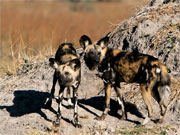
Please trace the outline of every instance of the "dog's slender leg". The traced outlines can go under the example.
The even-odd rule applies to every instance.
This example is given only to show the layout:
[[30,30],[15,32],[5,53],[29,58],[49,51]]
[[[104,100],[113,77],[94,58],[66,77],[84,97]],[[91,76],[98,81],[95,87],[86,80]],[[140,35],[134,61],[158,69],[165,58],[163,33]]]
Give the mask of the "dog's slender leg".
[[74,105],[74,110],[73,123],[75,127],[81,128],[82,127],[78,120],[78,104],[77,106],[78,102],[78,90],[79,84],[75,89],[73,86],[73,91]]
[[45,108],[50,108],[52,104],[52,99],[54,96],[55,88],[57,80],[56,74],[56,70],[54,73],[53,80],[53,86],[52,87],[50,96],[48,100],[45,104]]
[[[167,85],[163,86],[158,86],[157,88],[153,89],[153,93],[154,91],[153,95],[154,99],[159,103],[161,113],[160,114],[160,119],[156,122],[161,123],[162,123],[166,113],[168,105],[168,100],[170,92],[170,87]],[[157,94],[158,93],[160,94]]]
[[104,120],[106,117],[110,109],[110,100],[112,87],[110,83],[108,83],[107,85],[106,83],[105,94],[105,108],[101,116],[100,117],[96,117],[97,120]]
[[119,105],[121,105],[122,111],[122,115],[121,119],[127,119],[127,114],[125,110],[124,103],[122,102],[124,102],[123,98],[120,93],[120,88],[119,88],[116,86],[114,86],[115,91],[116,91],[117,96],[118,100],[117,98]]
[[70,109],[74,108],[74,107],[71,100],[71,93],[72,89],[71,91],[72,87],[68,87],[67,90],[67,95],[66,93],[67,97],[68,105],[68,109]]
[[[167,110],[167,106],[163,105],[160,105],[161,113],[160,118],[158,122],[159,123],[163,123],[164,118]],[[162,114],[162,112],[163,112],[163,113]]]
[[152,109],[151,94],[151,89],[148,87],[147,89],[146,86],[147,88],[146,84],[142,84],[140,85],[141,89],[142,95],[144,102],[146,105],[148,110],[148,114],[145,118],[145,119],[142,124],[143,125],[147,124],[150,120],[150,119],[152,116],[153,110]]
[[63,94],[65,86],[64,88],[62,85],[59,91],[58,105],[58,109],[57,116],[56,120],[54,124],[57,125],[61,124],[60,123],[61,115],[62,115],[61,113],[62,109],[62,106]]

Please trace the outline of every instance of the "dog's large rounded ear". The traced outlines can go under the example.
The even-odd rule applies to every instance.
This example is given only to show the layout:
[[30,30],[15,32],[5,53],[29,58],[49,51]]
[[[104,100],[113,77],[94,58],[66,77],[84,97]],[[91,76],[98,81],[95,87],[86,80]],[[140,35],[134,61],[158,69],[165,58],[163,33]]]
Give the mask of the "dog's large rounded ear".
[[88,45],[92,44],[92,42],[90,38],[88,36],[85,35],[81,36],[81,37],[79,41],[82,48],[85,49]]
[[105,47],[109,41],[109,37],[107,36],[106,36],[102,38],[97,42],[97,45],[100,45],[101,47]]
[[54,58],[50,58],[49,61],[49,65],[53,68],[58,68],[58,63]]

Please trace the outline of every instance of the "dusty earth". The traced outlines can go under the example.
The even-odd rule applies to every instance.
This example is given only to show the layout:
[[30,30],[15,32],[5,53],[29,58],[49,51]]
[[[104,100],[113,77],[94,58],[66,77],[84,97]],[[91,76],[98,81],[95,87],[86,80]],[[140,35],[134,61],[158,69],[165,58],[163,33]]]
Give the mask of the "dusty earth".
[[[95,75],[96,71],[92,72],[88,71],[86,67],[82,61],[82,78],[81,85],[79,89],[79,99],[78,103],[79,119],[83,127],[82,129],[77,129],[72,125],[71,121],[73,117],[73,109],[67,109],[66,97],[63,103],[63,108],[62,113],[63,119],[61,120],[60,127],[54,127],[51,121],[55,120],[55,116],[57,109],[57,103],[54,98],[52,108],[48,109],[44,109],[44,104],[49,94],[52,84],[53,69],[50,68],[48,64],[48,58],[46,58],[43,62],[26,63],[22,69],[18,71],[16,75],[7,76],[0,79],[0,134],[4,135],[8,135],[41,134],[70,134],[108,134],[167,134],[171,135],[174,134],[178,135],[180,132],[180,100],[178,99],[177,92],[179,90],[180,82],[178,79],[173,79],[172,92],[172,98],[176,93],[176,95],[168,110],[167,115],[163,124],[157,124],[152,121],[150,122],[144,127],[140,125],[146,113],[146,110],[140,93],[138,84],[126,85],[128,84],[122,84],[122,91],[124,91],[126,106],[128,113],[128,120],[120,120],[121,114],[121,109],[117,104],[115,92],[113,90],[111,101],[111,110],[105,121],[98,121],[94,119],[97,116],[101,115],[104,104],[104,93],[98,94],[101,89],[103,89],[103,82]],[[157,119],[159,115],[159,108],[157,103],[153,100],[153,106],[155,114],[153,120]],[[57,96],[58,86],[57,86],[56,96]]]
[[[94,119],[97,116],[101,115],[104,105],[104,92],[99,93],[103,88],[103,81],[96,76],[97,71],[89,71],[85,65],[83,60],[81,57],[82,65],[82,75],[81,84],[79,90],[78,110],[80,123],[83,125],[82,129],[77,129],[72,125],[71,121],[73,117],[73,109],[67,109],[66,95],[63,102],[62,119],[59,127],[54,127],[52,123],[55,119],[57,108],[57,103],[55,98],[53,102],[51,109],[44,109],[44,104],[49,96],[50,90],[52,86],[52,79],[54,71],[48,64],[48,58],[53,56],[49,56],[40,61],[26,62],[20,68],[15,75],[8,75],[4,77],[0,77],[0,135],[18,135],[31,134],[36,135],[57,134],[66,135],[93,134],[97,135],[101,134],[105,135],[114,134],[139,134],[180,135],[180,75],[179,60],[180,40],[179,36],[180,26],[178,22],[176,25],[177,18],[173,23],[169,21],[171,17],[167,17],[169,27],[164,27],[163,32],[161,23],[165,17],[161,19],[157,16],[159,21],[158,30],[153,29],[156,25],[148,28],[153,30],[149,32],[159,33],[160,34],[151,35],[144,29],[152,25],[145,25],[142,20],[144,20],[143,16],[147,13],[150,15],[152,10],[154,14],[155,8],[153,5],[158,5],[157,1],[156,0],[150,5],[153,7],[146,7],[147,10],[143,9],[129,20],[117,26],[115,30],[111,32],[111,41],[109,46],[116,48],[121,48],[125,50],[129,50],[138,49],[141,53],[144,49],[145,53],[150,53],[153,49],[152,55],[159,57],[165,64],[169,66],[172,81],[171,88],[171,101],[165,119],[164,123],[160,124],[154,123],[159,117],[159,105],[153,100],[154,115],[151,121],[145,126],[140,125],[144,119],[146,112],[146,108],[142,99],[138,84],[129,84],[121,83],[122,91],[125,98],[125,107],[128,113],[128,120],[120,120],[121,116],[121,109],[118,105],[115,92],[113,90],[111,101],[111,110],[105,121],[98,121]],[[180,14],[174,14],[173,16],[172,8],[179,13],[179,6],[177,2],[175,6],[171,3],[168,5],[159,6],[160,15],[167,14],[166,6],[168,6],[168,15],[178,18]],[[137,17],[143,22],[141,24],[137,18],[138,25],[132,29],[133,19]],[[152,49],[149,49],[146,42],[148,40],[152,40],[155,45]],[[158,56],[158,52],[162,51],[162,46],[167,43],[167,48]],[[57,84],[55,96],[57,96],[58,90],[58,86]],[[153,21],[147,21],[145,22],[153,24]],[[161,46],[155,46],[158,42]],[[143,46],[140,49],[138,45]],[[121,30],[125,27],[124,31]]]

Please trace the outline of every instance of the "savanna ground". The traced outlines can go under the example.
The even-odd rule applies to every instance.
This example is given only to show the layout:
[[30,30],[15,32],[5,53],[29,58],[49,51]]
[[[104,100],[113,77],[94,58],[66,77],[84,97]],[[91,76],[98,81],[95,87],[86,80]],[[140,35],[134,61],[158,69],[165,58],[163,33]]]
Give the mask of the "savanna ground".
[[[146,112],[146,109],[144,104],[137,84],[130,85],[122,84],[122,88],[124,92],[128,117],[128,121],[118,120],[121,116],[121,111],[116,101],[116,96],[114,92],[112,93],[111,106],[111,110],[105,121],[97,121],[94,118],[102,113],[104,101],[104,93],[98,94],[103,87],[102,80],[96,77],[94,72],[88,71],[82,60],[82,76],[81,85],[79,89],[79,120],[83,127],[82,129],[77,129],[72,125],[71,120],[73,116],[73,110],[67,109],[66,97],[63,103],[63,109],[62,113],[63,117],[60,127],[53,127],[52,122],[55,118],[57,103],[53,100],[52,108],[44,110],[43,106],[49,94],[52,84],[53,71],[48,64],[48,58],[54,54],[57,47],[63,42],[73,42],[78,49],[79,45],[79,37],[84,34],[89,35],[95,41],[113,29],[112,28],[135,13],[137,9],[149,3],[149,0],[121,0],[121,2],[95,3],[96,2],[84,3],[50,2],[44,2],[40,1],[36,2],[9,2],[1,1],[0,6],[0,15],[1,19],[0,32],[0,72],[1,76],[0,81],[0,134],[5,135],[18,135],[31,134],[35,135],[50,134],[103,134],[124,134],[128,135],[139,134],[150,134],[157,135],[174,134],[178,135],[180,131],[180,106],[179,100],[173,100],[174,102],[170,107],[165,120],[164,124],[156,124],[152,121],[145,127],[140,126],[140,122],[142,122]],[[180,80],[176,78],[172,82],[171,88],[173,97],[179,89],[180,85]],[[155,113],[153,120],[157,119],[159,110],[158,105],[153,101],[153,106]],[[176,98],[180,97],[178,94]]]

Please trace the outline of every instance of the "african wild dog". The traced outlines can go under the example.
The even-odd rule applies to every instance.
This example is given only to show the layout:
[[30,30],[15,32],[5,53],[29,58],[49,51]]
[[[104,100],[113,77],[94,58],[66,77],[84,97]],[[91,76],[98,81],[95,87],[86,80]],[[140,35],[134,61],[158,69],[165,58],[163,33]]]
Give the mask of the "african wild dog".
[[120,86],[120,82],[133,83],[139,83],[143,99],[147,107],[148,111],[148,115],[145,119],[142,124],[145,125],[150,119],[153,113],[151,99],[151,94],[156,100],[160,104],[161,113],[161,117],[158,122],[162,122],[166,112],[169,98],[170,94],[170,78],[167,71],[165,66],[156,58],[152,56],[135,52],[128,52],[121,50],[114,49],[105,47],[109,40],[108,36],[105,37],[94,43],[93,44],[91,40],[88,36],[84,35],[80,39],[80,43],[84,51],[84,59],[86,64],[90,70],[94,70],[97,66],[99,71],[100,72],[104,73],[103,76],[106,81],[106,85],[105,96],[106,99],[105,104],[105,108],[101,116],[96,118],[100,120],[104,120],[109,110],[111,91],[112,87],[114,87],[118,98],[118,102],[122,108],[122,119],[127,118],[125,111],[122,97],[119,90]]
[[[74,118],[73,123],[75,126],[76,127],[81,127],[81,126],[78,121],[78,108],[77,104],[78,96],[78,88],[80,84],[81,76],[81,66],[80,61],[78,57],[75,49],[71,43],[64,43],[60,45],[55,55],[55,58],[50,58],[49,60],[51,68],[52,66],[55,70],[53,80],[53,85],[51,91],[51,95],[45,106],[47,108],[51,107],[52,101],[52,99],[54,96],[56,82],[58,81],[60,87],[59,94],[58,105],[58,109],[57,118],[55,124],[59,124],[59,122],[61,118],[62,103],[63,97],[63,93],[66,88],[67,90],[67,94],[68,98],[69,108],[74,108]],[[72,105],[70,97],[70,92],[71,88],[73,91],[73,95],[74,103],[73,107]]]

